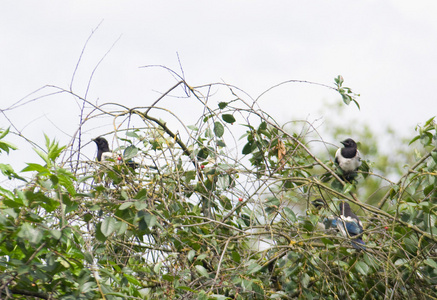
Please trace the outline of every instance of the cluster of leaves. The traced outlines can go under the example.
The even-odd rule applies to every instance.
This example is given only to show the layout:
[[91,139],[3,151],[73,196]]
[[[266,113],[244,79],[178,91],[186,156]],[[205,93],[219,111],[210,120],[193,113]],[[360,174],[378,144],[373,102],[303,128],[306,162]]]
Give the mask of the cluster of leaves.
[[[187,85],[193,96],[202,103],[205,112],[196,124],[185,127],[188,134],[186,138],[173,132],[165,122],[151,116],[150,108],[145,113],[135,109],[127,110],[126,115],[137,118],[146,125],[142,128],[128,128],[124,137],[117,139],[127,145],[115,150],[124,151],[124,160],[100,163],[83,160],[61,159],[64,147],[46,137],[46,151],[37,151],[44,163],[30,163],[22,172],[32,172],[32,179],[25,179],[9,167],[1,166],[4,175],[22,182],[22,186],[13,190],[0,188],[0,298],[12,299],[261,299],[326,298],[377,299],[387,297],[425,299],[434,295],[437,282],[436,241],[436,221],[437,191],[435,187],[437,157],[435,120],[431,119],[418,129],[419,134],[412,142],[420,140],[422,146],[416,161],[396,183],[390,183],[385,194],[377,205],[371,205],[352,191],[374,176],[365,169],[355,182],[342,182],[330,158],[323,159],[311,150],[305,136],[287,132],[272,119],[238,98],[211,108],[198,90]],[[325,217],[338,214],[338,201],[348,201],[361,217],[365,226],[366,251],[358,251],[351,246],[350,240],[320,225]],[[357,103],[350,89],[341,87],[343,81],[340,76],[335,82],[342,98]],[[236,127],[244,129],[240,141],[232,145],[232,137]],[[324,208],[312,207],[310,201],[317,198],[323,199]],[[0,148],[7,153],[15,147],[0,140]],[[125,163],[133,159],[141,166],[134,170]]]

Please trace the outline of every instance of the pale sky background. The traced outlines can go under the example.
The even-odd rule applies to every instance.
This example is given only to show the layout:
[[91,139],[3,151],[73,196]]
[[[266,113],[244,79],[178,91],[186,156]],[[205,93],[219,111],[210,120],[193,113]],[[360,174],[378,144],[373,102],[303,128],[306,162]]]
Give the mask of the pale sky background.
[[[180,58],[187,82],[193,86],[216,82],[224,82],[237,86],[255,98],[271,86],[290,79],[307,80],[333,86],[333,78],[340,74],[345,78],[345,85],[360,95],[361,112],[352,105],[346,109],[352,114],[349,122],[357,121],[371,124],[375,130],[389,126],[411,136],[417,123],[422,123],[437,113],[435,86],[437,81],[437,0],[406,1],[402,0],[262,1],[235,0],[229,1],[81,1],[26,1],[1,1],[0,6],[0,109],[4,110],[34,91],[46,85],[55,85],[68,89],[77,61],[85,43],[94,28],[101,24],[89,42],[76,74],[73,89],[83,97],[92,71],[117,40],[115,45],[96,70],[87,98],[92,102],[119,102],[129,107],[150,105],[160,95],[155,91],[165,91],[177,82],[163,70],[138,68],[147,65],[164,65],[179,72],[177,52]],[[71,96],[51,96],[5,112],[10,121],[27,137],[42,144],[44,133],[66,144],[78,128],[78,106]],[[321,87],[298,84],[289,84],[263,96],[258,104],[282,123],[295,119],[333,118],[319,113],[324,101],[340,101],[340,97],[332,91]],[[9,136],[21,149],[7,158],[22,168],[24,163],[38,160],[29,145],[20,139]],[[111,124],[96,124],[84,133],[84,139],[88,140],[111,129]],[[183,100],[173,106],[181,116],[192,112],[184,110]],[[95,144],[84,147],[84,152],[91,157],[95,154]],[[11,125],[3,113],[0,117],[0,127],[5,128]],[[25,99],[29,100],[38,95],[49,94],[49,89]]]

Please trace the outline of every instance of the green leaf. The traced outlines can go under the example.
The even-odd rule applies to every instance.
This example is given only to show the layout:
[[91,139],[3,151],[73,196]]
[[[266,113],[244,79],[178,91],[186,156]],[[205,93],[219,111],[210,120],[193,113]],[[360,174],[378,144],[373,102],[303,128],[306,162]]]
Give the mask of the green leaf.
[[408,146],[409,145],[410,145],[419,139],[420,139],[420,135],[419,135],[415,137],[409,142]]
[[76,190],[74,185],[73,182],[74,181],[76,180],[74,176],[68,171],[64,169],[61,168],[57,170],[58,179],[61,186],[63,186],[68,192],[71,196],[74,196],[76,194]]
[[197,272],[202,276],[208,277],[208,273],[207,271],[204,267],[200,265],[196,265],[195,267]]
[[433,268],[433,269],[437,269],[437,262],[434,260],[430,258],[429,258],[425,260],[424,259],[424,263],[429,266]]
[[334,242],[330,239],[325,238],[321,238],[321,241],[326,245],[334,245]]
[[8,128],[4,131],[0,131],[1,132],[0,139],[0,149],[4,150],[5,151],[9,154],[9,150],[16,150],[17,148],[16,146],[11,143],[10,143],[6,141],[1,141],[9,132],[9,128]]
[[435,163],[437,163],[437,150],[435,149],[431,151],[431,155]]
[[10,179],[14,178],[17,179],[28,182],[26,180],[26,179],[20,176],[13,170],[12,166],[8,164],[4,164],[0,163],[0,170],[2,173],[2,174],[6,176]]
[[50,234],[57,240],[59,240],[61,237],[62,236],[62,232],[59,230],[50,230]]
[[197,131],[200,129],[194,125],[188,125],[187,128],[193,131]]
[[228,114],[224,114],[223,113],[222,118],[226,123],[228,123],[232,124],[236,121],[234,117],[232,116],[234,115]]
[[242,154],[245,155],[250,154],[254,149],[252,148],[254,148],[252,143],[250,142],[249,142],[243,147],[242,152]]
[[217,142],[217,146],[221,147],[223,147],[221,148],[226,147],[226,145],[222,140],[218,140]]
[[138,139],[140,139],[140,137],[136,132],[132,131],[127,131],[126,134],[126,136],[131,137]]
[[135,203],[133,202],[124,202],[124,203],[120,205],[119,210],[124,210],[130,207]]
[[340,75],[339,75],[334,79],[336,84],[339,86],[341,86],[343,84],[344,80],[342,76]]
[[188,253],[187,257],[188,261],[192,262],[194,258],[196,253],[195,250],[190,250]]
[[288,208],[290,207],[285,207],[283,210],[285,214],[285,215],[290,222],[296,222],[297,219],[295,214],[292,209]]
[[354,187],[354,185],[350,183],[346,183],[343,188],[343,193],[346,194],[350,192]]
[[157,220],[156,216],[155,216],[151,214],[145,214],[143,218],[147,225],[149,229],[153,228],[155,225]]
[[394,265],[397,266],[401,266],[409,262],[408,261],[407,259],[399,259],[395,261]]
[[159,274],[162,266],[162,261],[159,262],[154,266],[153,271],[157,274]]
[[1,130],[0,129],[1,134],[0,136],[0,140],[4,138],[9,132],[10,131],[10,127],[7,128],[7,129],[3,131]]
[[336,179],[334,179],[331,183],[331,187],[337,191],[341,192],[343,190],[343,186],[341,182]]
[[35,171],[44,175],[50,174],[50,171],[46,168],[41,165],[33,163],[27,163],[28,166],[24,168],[21,172],[26,172]]
[[117,221],[112,217],[107,217],[102,221],[100,229],[102,233],[105,237],[107,237],[112,233],[115,231]]
[[222,189],[223,190],[225,190],[230,186],[231,180],[229,176],[230,175],[224,175],[222,176],[218,176],[217,183],[218,187]]
[[124,151],[123,154],[123,158],[126,160],[128,160],[134,157],[138,154],[139,150],[138,148],[133,145],[129,145]]
[[198,292],[197,291],[190,288],[186,286],[179,286],[175,288],[187,291],[194,293]]
[[197,261],[201,261],[208,257],[208,255],[204,253],[204,254],[199,255],[196,259]]
[[266,206],[279,206],[280,204],[280,200],[278,198],[274,197],[270,197],[265,203]]
[[219,108],[222,109],[227,108],[225,107],[229,104],[226,102],[220,102],[218,105]]
[[34,227],[28,223],[24,223],[21,227],[18,233],[18,237],[22,238],[27,241],[34,245],[39,244],[43,237],[41,230],[35,227]]
[[197,154],[197,158],[202,161],[203,160],[204,160],[208,157],[209,153],[209,152],[208,148],[204,147],[202,148],[201,148]]
[[121,235],[125,234],[129,226],[127,223],[123,222],[119,222],[116,224],[119,224],[119,229],[117,231],[117,235]]
[[222,137],[224,133],[224,129],[223,125],[219,122],[215,122],[214,125],[214,132],[216,136],[220,138],[221,137]]
[[139,211],[140,211],[148,207],[148,203],[144,201],[136,201],[135,204],[135,208]]
[[310,276],[306,273],[305,272],[301,278],[301,282],[303,287],[307,288],[310,281]]
[[253,263],[249,265],[247,273],[248,275],[253,274],[261,270],[262,268],[262,266],[254,262]]
[[162,275],[162,279],[163,279],[170,282],[174,281],[175,277],[167,274],[163,274],[165,275]]
[[198,295],[197,300],[208,300],[208,296],[207,295],[204,291],[200,291]]
[[240,263],[241,259],[241,257],[239,253],[239,251],[238,253],[235,249],[233,252],[232,250],[231,256],[233,260],[237,263]]
[[363,275],[367,275],[367,274],[369,271],[369,267],[366,263],[362,261],[358,261],[355,265],[355,269],[360,273]]
[[142,286],[141,282],[138,279],[131,275],[124,273],[123,276],[131,283],[137,286]]

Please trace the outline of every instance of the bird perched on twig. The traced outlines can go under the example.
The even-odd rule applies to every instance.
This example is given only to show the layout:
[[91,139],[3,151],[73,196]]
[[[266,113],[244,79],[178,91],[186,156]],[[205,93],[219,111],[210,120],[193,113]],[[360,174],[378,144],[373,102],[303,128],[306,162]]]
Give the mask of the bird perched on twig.
[[113,159],[117,156],[110,150],[108,142],[105,138],[101,137],[97,137],[97,138],[91,140],[94,141],[96,143],[98,152],[97,153],[97,159],[99,162],[103,160],[104,161],[109,159]]
[[354,248],[358,250],[366,250],[365,244],[361,237],[354,238],[354,237],[363,233],[363,226],[357,215],[352,212],[350,205],[346,202],[341,202],[339,205],[340,213],[339,217],[332,217],[324,219],[325,228],[337,228],[341,232],[343,236],[349,238],[353,238],[351,243]]
[[[93,139],[97,146],[97,159],[99,162],[104,161],[111,159],[116,160],[123,162],[123,158],[119,155],[115,153],[110,150],[108,142],[105,138],[101,137],[96,137],[98,138]],[[132,160],[128,160],[127,162],[126,160],[126,165],[131,168],[134,169],[138,168],[140,165]]]
[[340,143],[345,147],[337,149],[335,156],[335,162],[339,167],[341,171],[341,177],[346,180],[350,181],[354,179],[356,175],[356,172],[361,165],[362,164],[361,159],[360,153],[354,140],[349,138]]

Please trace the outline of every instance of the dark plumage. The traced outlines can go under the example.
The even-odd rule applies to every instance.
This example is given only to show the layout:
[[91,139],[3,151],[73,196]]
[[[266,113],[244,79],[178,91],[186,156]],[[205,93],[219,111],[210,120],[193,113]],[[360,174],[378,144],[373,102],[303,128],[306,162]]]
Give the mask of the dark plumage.
[[[102,161],[102,156],[104,161],[105,160],[114,156],[109,148],[109,146],[108,142],[105,138],[101,137],[98,137],[92,140],[93,141],[96,143],[98,151],[97,154],[97,159],[98,161]],[[104,154],[105,152],[105,156]]]
[[354,239],[350,242],[354,248],[358,250],[366,250],[365,244],[361,237],[353,238],[358,235],[359,235],[363,232],[363,228],[362,224],[357,215],[352,212],[350,206],[347,202],[341,202],[339,206],[340,212],[339,217],[332,216],[324,219],[325,229],[333,228],[337,228],[341,232],[344,237],[350,238]]
[[325,207],[325,203],[323,199],[319,198],[316,199],[312,201],[311,202],[312,205],[318,210],[319,210],[324,207]]
[[[350,206],[347,202],[341,202],[339,206],[340,212],[340,216],[337,221],[337,227],[345,237],[353,237],[359,235],[363,232],[363,228],[362,224],[357,215],[352,212]],[[359,237],[351,241],[353,247],[358,250],[365,249],[364,245],[365,245],[364,241]]]
[[[96,137],[98,138],[93,139],[97,146],[98,151],[97,152],[97,159],[100,163],[100,161],[104,161],[110,159],[116,159],[120,161],[124,160],[118,155],[114,153],[110,150],[108,142],[105,138],[101,137]],[[135,169],[139,167],[140,165],[132,160],[128,160],[127,162],[126,160],[126,165],[130,168]]]
[[349,138],[341,142],[344,147],[337,150],[335,156],[335,163],[338,165],[342,172],[342,176],[345,180],[349,181],[356,176],[356,172],[361,165],[361,158],[359,150],[357,149],[357,145],[353,139]]

